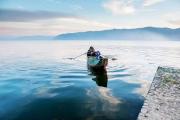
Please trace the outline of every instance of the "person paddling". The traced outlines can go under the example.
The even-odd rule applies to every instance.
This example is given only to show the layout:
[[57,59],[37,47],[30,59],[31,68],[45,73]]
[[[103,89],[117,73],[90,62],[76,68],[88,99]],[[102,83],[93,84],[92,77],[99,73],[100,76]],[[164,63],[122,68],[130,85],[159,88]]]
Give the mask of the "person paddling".
[[87,56],[92,56],[98,58],[96,59],[101,59],[102,58],[100,52],[99,51],[95,51],[94,47],[90,46],[90,47],[87,53]]
[[87,56],[95,56],[95,50],[91,45],[87,53]]

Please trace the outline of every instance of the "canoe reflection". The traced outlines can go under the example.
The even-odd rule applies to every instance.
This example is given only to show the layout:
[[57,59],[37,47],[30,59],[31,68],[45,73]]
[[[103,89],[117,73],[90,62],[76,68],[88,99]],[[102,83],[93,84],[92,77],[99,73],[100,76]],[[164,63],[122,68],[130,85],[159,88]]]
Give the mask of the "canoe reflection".
[[92,76],[95,76],[91,78],[93,79],[91,80],[94,80],[98,86],[107,87],[108,79],[107,73],[106,69],[102,68],[104,69],[94,69],[88,68],[89,71]]

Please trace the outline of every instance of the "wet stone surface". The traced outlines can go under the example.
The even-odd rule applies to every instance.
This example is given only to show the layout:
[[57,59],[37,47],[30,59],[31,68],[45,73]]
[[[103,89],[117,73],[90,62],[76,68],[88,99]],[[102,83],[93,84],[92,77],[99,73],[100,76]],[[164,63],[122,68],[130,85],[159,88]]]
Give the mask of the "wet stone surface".
[[173,68],[167,67],[158,67],[158,68],[153,81],[146,97],[144,104],[138,117],[138,120],[180,120],[180,69]]

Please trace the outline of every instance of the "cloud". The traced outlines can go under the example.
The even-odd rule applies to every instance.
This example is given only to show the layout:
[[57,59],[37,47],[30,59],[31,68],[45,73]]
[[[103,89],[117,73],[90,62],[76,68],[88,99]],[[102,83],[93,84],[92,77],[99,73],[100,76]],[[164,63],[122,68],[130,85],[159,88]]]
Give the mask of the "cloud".
[[55,18],[53,19],[44,19],[36,21],[32,21],[26,22],[28,21],[22,22],[4,22],[0,22],[0,35],[55,35],[63,33],[76,32],[86,31],[95,30],[109,29],[112,28],[112,25],[101,23],[103,22],[99,22],[86,19],[78,18]]
[[166,1],[164,0],[144,0],[143,5],[145,6],[149,6],[154,5],[163,1]]
[[103,7],[108,10],[110,11],[115,15],[125,15],[132,14],[136,11],[133,4],[132,5],[132,1],[128,0],[130,1],[118,0],[109,0],[103,4]]
[[177,27],[175,28],[180,27],[180,15],[179,17],[180,12],[178,11],[174,12],[170,12],[163,15],[162,18],[166,20],[166,22],[170,24],[171,25],[173,26],[171,27]]
[[0,9],[0,21],[18,22],[27,21],[32,21],[46,19],[61,18],[69,18],[76,17],[74,18],[78,17],[78,16],[70,14],[57,12],[41,11],[29,11],[21,9],[16,10],[10,9]]
[[180,27],[180,19],[178,20],[169,20],[168,22],[171,24],[177,26],[175,27]]
[[9,9],[0,9],[0,35],[56,35],[62,33],[72,32],[76,32],[94,30],[100,30],[110,28],[112,28],[112,26],[107,24],[103,24],[102,22],[93,21],[76,15],[63,13],[58,12],[40,11],[29,11],[22,9],[15,10]]
[[146,11],[144,12],[149,11],[153,11],[146,8],[147,7],[148,7],[164,1],[166,0],[138,0],[140,1],[134,0],[107,0],[102,4],[103,8],[104,8],[112,13],[112,14],[117,15],[128,15],[133,14],[139,12]]

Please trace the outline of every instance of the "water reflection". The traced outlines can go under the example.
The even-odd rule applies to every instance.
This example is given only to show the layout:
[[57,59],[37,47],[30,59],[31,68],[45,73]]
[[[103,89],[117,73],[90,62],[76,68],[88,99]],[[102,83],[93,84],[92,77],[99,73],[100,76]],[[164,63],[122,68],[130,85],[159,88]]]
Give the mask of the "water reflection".
[[102,68],[96,69],[88,68],[88,70],[90,74],[90,75],[94,76],[92,78],[93,82],[94,80],[98,86],[107,87],[108,80],[107,71],[106,69]]
[[[145,95],[148,89],[156,70],[156,66],[163,65],[180,67],[180,44],[175,43],[169,47],[157,47],[157,43],[152,46],[146,46],[144,48],[142,43],[130,44],[130,45],[118,42],[108,42],[104,44],[100,41],[93,44],[86,41],[75,42],[73,41],[55,41],[47,42],[43,41],[39,42],[34,42],[30,41],[26,42],[0,42],[0,120],[135,120],[143,103],[144,99],[142,95]],[[66,60],[62,58],[73,57],[80,54],[90,46],[89,44],[93,45],[101,51],[103,51],[105,55],[116,55],[117,60],[115,61],[109,60],[108,71],[108,77],[107,75],[107,70],[89,71],[91,76],[87,76],[86,61],[86,56],[83,56],[75,60]],[[179,47],[172,47],[175,45]]]

